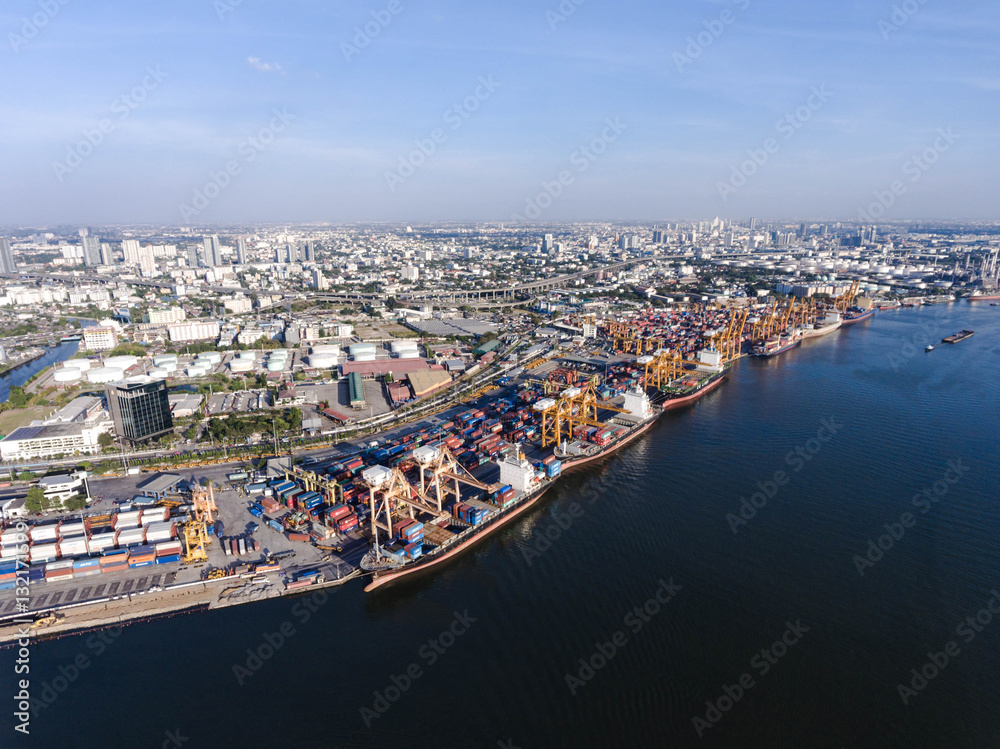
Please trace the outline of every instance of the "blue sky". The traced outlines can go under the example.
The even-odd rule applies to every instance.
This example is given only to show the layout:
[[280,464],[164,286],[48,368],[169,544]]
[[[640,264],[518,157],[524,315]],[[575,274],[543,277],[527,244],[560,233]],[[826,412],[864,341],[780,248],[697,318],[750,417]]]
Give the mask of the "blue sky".
[[[854,219],[882,194],[885,218],[1000,218],[997,199],[1000,8],[988,0],[793,3],[787,0],[729,0],[680,2],[516,0],[486,6],[455,0],[382,0],[332,3],[303,0],[176,0],[158,3],[11,0],[0,11],[0,224],[204,223],[245,221],[510,220],[535,205],[538,220],[674,220],[727,217]],[[83,139],[103,121],[106,131],[93,149]],[[357,27],[379,32],[354,48]],[[416,153],[417,141],[434,143],[431,155]],[[262,131],[267,145],[247,142]],[[798,127],[777,124],[790,114]],[[232,161],[235,174],[218,177]]]

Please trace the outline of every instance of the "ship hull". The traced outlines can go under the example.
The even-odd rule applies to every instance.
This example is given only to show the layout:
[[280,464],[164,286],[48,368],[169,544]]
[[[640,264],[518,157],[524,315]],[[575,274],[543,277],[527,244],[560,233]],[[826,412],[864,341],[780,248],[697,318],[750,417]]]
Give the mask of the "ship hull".
[[810,330],[803,331],[802,335],[802,339],[818,338],[829,334],[835,331],[841,327],[844,321],[840,320],[834,323]]
[[876,309],[874,308],[856,317],[850,318],[845,318],[841,321],[843,325],[851,325],[869,319],[875,315]]

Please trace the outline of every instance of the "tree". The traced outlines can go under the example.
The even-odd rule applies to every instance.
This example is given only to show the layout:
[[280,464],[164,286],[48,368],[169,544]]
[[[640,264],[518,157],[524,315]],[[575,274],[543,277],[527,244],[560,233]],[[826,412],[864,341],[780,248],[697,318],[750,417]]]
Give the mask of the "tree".
[[25,393],[23,387],[14,385],[10,387],[9,391],[8,402],[13,406],[19,408],[26,406],[29,402],[29,398]]
[[74,496],[64,502],[64,507],[68,510],[75,511],[84,509],[87,505],[85,497],[79,496]]
[[35,486],[30,488],[27,493],[26,502],[26,509],[32,513],[40,513],[46,505],[46,501],[43,490],[39,487]]
[[114,439],[108,432],[102,432],[98,437],[98,444],[102,449],[106,449],[114,444]]
[[18,481],[29,481],[33,480],[35,476],[32,472],[28,471],[22,471],[18,476]]

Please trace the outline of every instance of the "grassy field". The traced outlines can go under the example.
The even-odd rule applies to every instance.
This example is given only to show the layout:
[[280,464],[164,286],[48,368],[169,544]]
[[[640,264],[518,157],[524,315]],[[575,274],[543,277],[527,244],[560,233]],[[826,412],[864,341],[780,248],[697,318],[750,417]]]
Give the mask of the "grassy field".
[[0,413],[0,434],[5,435],[9,434],[17,428],[21,426],[26,426],[34,419],[40,419],[52,409],[43,407],[32,407],[30,408],[19,409]]

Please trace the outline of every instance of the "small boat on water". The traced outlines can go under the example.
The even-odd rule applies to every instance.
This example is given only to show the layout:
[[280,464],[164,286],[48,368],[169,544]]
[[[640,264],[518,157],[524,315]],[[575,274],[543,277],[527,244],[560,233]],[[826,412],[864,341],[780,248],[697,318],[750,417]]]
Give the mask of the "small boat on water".
[[930,352],[930,351],[934,350],[935,346],[933,344],[929,344],[925,349],[926,352]]

